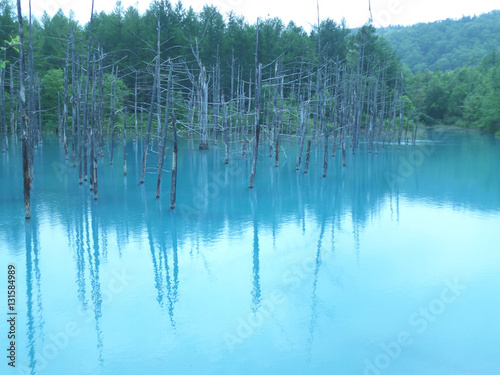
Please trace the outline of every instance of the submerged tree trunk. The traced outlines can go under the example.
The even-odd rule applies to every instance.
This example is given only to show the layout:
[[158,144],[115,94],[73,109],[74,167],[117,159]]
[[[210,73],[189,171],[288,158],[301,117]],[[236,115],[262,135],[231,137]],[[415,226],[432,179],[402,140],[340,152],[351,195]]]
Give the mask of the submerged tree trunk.
[[136,142],[137,137],[138,133],[138,123],[137,106],[137,102],[138,96],[137,98],[138,92],[138,73],[136,70],[135,78],[135,82],[134,101],[134,112],[135,130],[133,140],[133,142]]
[[[110,117],[111,135],[111,139],[110,160],[110,165],[114,164],[113,163],[114,147],[115,123],[116,119],[115,110],[115,103],[116,97],[115,99],[116,82],[118,75],[118,68],[117,66],[116,73],[116,78],[112,74],[111,81],[111,89],[110,87],[111,95],[111,100]],[[118,144],[119,142],[119,137],[118,139]]]
[[176,120],[173,116],[173,127],[172,131],[173,141],[172,164],[172,172],[171,193],[170,208],[173,209],[175,208],[176,198],[176,192],[177,170],[177,154],[178,150],[177,143],[177,135]]
[[258,69],[256,69],[256,88],[255,111],[255,143],[254,147],[250,179],[249,188],[253,188],[254,186],[256,170],[258,156],[258,152],[260,133],[261,124],[260,123],[260,102],[262,75],[261,69],[263,65],[259,64]]
[[420,103],[419,109],[413,122],[414,131],[413,132],[413,145],[417,144],[416,143],[416,139],[418,127],[418,122],[420,114],[421,106],[421,104]]
[[96,125],[97,134],[99,135],[98,140],[98,146],[99,151],[98,153],[102,158],[104,155],[104,70],[102,65],[104,58],[103,48],[101,48],[99,53],[100,53],[97,76],[98,76],[98,84],[99,90],[97,106],[96,111],[97,127]]
[[275,167],[279,167],[279,135],[280,135],[278,130],[278,133],[276,135],[275,152]]
[[156,88],[159,72],[159,59],[157,59],[155,67],[153,86],[151,101],[149,110],[148,121],[145,138],[144,140],[143,151],[142,164],[140,182],[141,184],[144,183],[146,170],[147,156],[147,150],[148,150],[151,133],[152,120],[153,116],[155,100],[156,92]]
[[197,38],[194,47],[191,43],[191,49],[194,56],[198,64],[200,71],[198,82],[199,112],[199,125],[200,131],[199,150],[208,150],[208,84],[209,82],[205,67],[201,60],[199,50],[199,46]]
[[127,149],[126,151],[127,143],[127,107],[125,107],[124,112],[124,127],[123,146],[123,159],[124,165],[123,163],[124,174],[126,177],[127,173]]
[[224,99],[224,95],[222,95],[221,103],[222,105],[222,114],[223,134],[223,140],[225,148],[225,164],[228,164],[229,158],[229,133],[227,117],[226,112],[226,104]]
[[6,152],[6,147],[7,131],[6,127],[5,104],[5,92],[4,88],[5,74],[5,69],[0,69],[0,141],[3,154]]
[[98,186],[97,163],[98,156],[99,154],[98,143],[96,139],[96,134],[98,134],[99,123],[98,118],[99,116],[97,108],[96,93],[96,78],[98,74],[96,71],[95,62],[95,58],[94,56],[93,67],[93,80],[94,84],[92,86],[92,106],[91,117],[92,121],[91,125],[92,133],[91,137],[93,147],[92,148],[91,156],[92,160],[92,171],[91,171],[94,196],[94,200],[98,200]]
[[11,96],[10,107],[10,122],[11,132],[13,133],[17,133],[17,124],[15,116],[15,109],[14,100],[15,94],[14,81],[14,77],[13,66],[14,65],[10,64],[10,92]]
[[301,103],[300,116],[300,122],[301,130],[298,154],[296,165],[297,172],[300,168],[302,157],[303,148],[306,130],[306,111],[305,104]]
[[18,21],[19,27],[19,38],[20,42],[19,51],[20,49],[19,71],[20,83],[19,102],[21,130],[22,152],[22,157],[24,188],[24,196],[25,218],[30,220],[31,216],[30,196],[31,180],[29,173],[29,164],[28,151],[29,143],[28,136],[25,93],[25,87],[24,83],[25,77],[24,37],[23,20],[21,6],[21,0],[17,0]]
[[343,128],[341,131],[341,140],[342,156],[343,166],[345,167],[347,166],[346,159],[346,144],[345,135],[345,131]]
[[29,0],[29,43],[28,66],[28,82],[29,86],[28,91],[29,95],[28,108],[28,116],[27,121],[29,125],[28,128],[28,153],[29,169],[30,179],[33,180],[33,167],[35,143],[38,138],[37,130],[37,120],[35,104],[35,81],[34,62],[32,34],[31,4]]
[[93,84],[92,85],[90,109],[90,156],[89,154],[90,160],[90,190],[93,191],[94,189],[94,172],[95,164],[94,166],[95,144],[95,92],[96,70],[95,57],[94,55],[92,66],[92,80]]
[[200,150],[208,150],[208,79],[206,71],[203,65],[202,66],[199,78],[200,92],[200,128],[201,135],[199,145]]
[[310,160],[311,142],[312,144],[311,140],[308,140],[308,143],[306,155],[306,161],[304,171],[304,173],[308,173],[309,162]]
[[169,75],[167,85],[166,109],[165,120],[165,126],[161,129],[160,129],[158,145],[159,146],[158,153],[158,166],[157,183],[156,198],[160,198],[161,188],[160,190],[165,154],[167,137],[168,121],[168,117],[170,104],[170,100],[172,87],[172,77],[173,65],[174,64],[170,63]]
[[75,49],[75,31],[73,26],[71,35],[72,53],[71,63],[72,65],[72,96],[71,100],[72,104],[72,155],[73,167],[76,167],[76,141],[77,143],[76,136],[77,138],[76,129],[76,123],[77,119],[76,108],[76,100],[77,102],[76,93],[76,83]]
[[250,113],[251,105],[251,90],[252,80],[251,75],[250,73],[249,82],[248,103],[248,107],[247,114],[245,120],[245,125],[243,128],[242,135],[243,139],[242,152],[242,158],[245,159],[246,155],[246,151],[248,143],[248,137],[247,139],[248,133],[248,125]]
[[82,160],[83,156],[82,137],[81,107],[82,94],[81,89],[81,76],[83,69],[81,66],[79,57],[77,54],[77,64],[80,68],[77,77],[77,96],[76,103],[77,125],[77,140],[78,150],[77,150],[79,178],[79,184],[81,185],[83,182],[83,164]]
[[94,4],[94,0],[92,0],[91,7],[91,11],[89,27],[89,33],[87,57],[86,80],[85,85],[84,96],[83,105],[84,103],[83,114],[83,141],[84,149],[83,147],[84,170],[84,180],[87,181],[87,173],[88,169],[87,160],[88,128],[88,107],[89,109],[88,101],[88,97],[90,77],[90,64],[91,56],[92,34],[93,16]]
[[253,188],[254,186],[256,170],[257,163],[259,142],[260,130],[260,109],[262,77],[262,65],[258,61],[258,52],[259,30],[259,22],[257,19],[256,36],[255,63],[255,84],[256,88],[255,93],[255,140],[254,151],[251,170],[250,180],[249,184],[249,188]]

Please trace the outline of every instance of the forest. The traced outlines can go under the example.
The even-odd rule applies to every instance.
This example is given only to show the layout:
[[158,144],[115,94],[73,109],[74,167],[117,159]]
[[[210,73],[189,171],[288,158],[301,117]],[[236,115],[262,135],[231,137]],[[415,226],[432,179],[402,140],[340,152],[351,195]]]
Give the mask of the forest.
[[[289,76],[314,69],[321,55],[322,63],[332,62],[351,67],[356,65],[362,40],[366,66],[371,65],[372,70],[383,63],[385,77],[393,79],[401,71],[405,81],[404,92],[407,108],[413,110],[421,108],[419,120],[426,124],[450,124],[477,128],[494,133],[500,129],[499,118],[500,91],[498,87],[497,50],[500,45],[498,25],[500,10],[479,16],[403,27],[391,27],[377,30],[368,23],[360,29],[349,30],[344,23],[338,24],[328,18],[309,32],[291,22],[287,26],[278,18],[264,20],[259,24],[260,34],[259,58],[264,67],[263,74],[264,85],[272,79],[275,60],[279,59],[281,70]],[[118,1],[113,12],[94,14],[93,26],[92,51],[102,53],[104,72],[104,96],[109,96],[112,82],[116,99],[115,108],[133,106],[136,99],[143,110],[151,95],[152,78],[158,41],[160,39],[160,59],[164,62],[170,59],[186,69],[186,74],[176,75],[176,86],[174,90],[181,99],[177,116],[185,117],[178,122],[183,125],[188,119],[184,103],[189,101],[185,81],[199,69],[191,47],[199,40],[197,47],[200,62],[209,70],[208,76],[215,77],[214,69],[220,69],[220,91],[234,97],[236,76],[250,77],[254,60],[256,25],[251,25],[242,17],[234,14],[222,15],[214,6],[207,6],[198,14],[191,8],[185,9],[180,1],[175,5],[164,1],[152,3],[148,11],[141,15],[133,6],[125,10]],[[67,43],[74,28],[75,54],[85,59],[90,24],[81,25],[60,11],[52,17],[44,14],[40,21],[33,18],[31,26],[34,70],[40,91],[40,113],[45,131],[57,131],[58,111],[64,90],[64,71],[69,52]],[[13,62],[2,67],[2,107],[4,114],[2,125],[15,102],[11,100],[11,83],[17,88],[17,61],[19,57],[16,48],[5,48],[19,34],[14,5],[10,0],[0,2],[0,40],[5,41],[3,60]],[[285,83],[284,88],[288,106],[293,105],[293,96]],[[107,116],[111,102],[104,103]],[[318,40],[323,40],[322,46],[318,52]],[[23,22],[27,34],[29,21]],[[317,88],[313,84],[311,90],[313,96]],[[11,66],[14,81],[10,82]],[[161,30],[157,34],[157,22]],[[208,85],[216,83],[213,78]],[[113,73],[116,66],[118,74]]]
[[406,72],[407,87],[413,87],[413,92],[408,94],[414,102],[418,96],[422,102],[422,115],[420,120],[428,124],[440,124],[455,125],[474,128],[493,133],[500,131],[500,96],[498,62],[498,56],[500,44],[500,11],[496,10],[489,13],[471,17],[469,16],[456,20],[449,19],[430,23],[421,23],[410,26],[392,26],[377,30],[377,34],[383,37],[396,53],[400,60],[412,73]]
[[414,72],[432,71],[437,68],[442,71],[455,70],[461,68],[466,65],[471,66],[476,66],[481,63],[482,58],[500,46],[500,9],[476,16],[465,16],[458,20],[450,19],[427,23],[420,23],[409,26],[391,26],[377,29],[377,34],[384,36],[388,43],[396,52],[401,61]]

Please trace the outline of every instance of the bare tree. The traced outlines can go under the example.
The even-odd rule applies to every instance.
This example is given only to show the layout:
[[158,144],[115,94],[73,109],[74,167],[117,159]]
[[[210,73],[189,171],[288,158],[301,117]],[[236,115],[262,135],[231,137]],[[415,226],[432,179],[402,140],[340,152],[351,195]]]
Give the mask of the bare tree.
[[25,218],[30,220],[31,216],[30,196],[31,182],[31,178],[29,172],[29,159],[28,155],[29,151],[28,128],[28,124],[26,110],[25,78],[25,67],[24,34],[23,21],[21,5],[21,0],[17,0],[18,21],[19,29],[19,37],[20,43],[19,50],[20,52],[19,65],[20,89],[19,94],[19,103],[21,130],[22,152],[23,177],[24,181],[24,196]]
[[254,186],[258,153],[260,130],[261,125],[260,122],[261,89],[262,81],[262,64],[259,63],[258,55],[259,33],[259,20],[257,20],[256,35],[255,63],[255,113],[254,117],[255,131],[255,141],[251,171],[249,186],[249,188],[253,188]]

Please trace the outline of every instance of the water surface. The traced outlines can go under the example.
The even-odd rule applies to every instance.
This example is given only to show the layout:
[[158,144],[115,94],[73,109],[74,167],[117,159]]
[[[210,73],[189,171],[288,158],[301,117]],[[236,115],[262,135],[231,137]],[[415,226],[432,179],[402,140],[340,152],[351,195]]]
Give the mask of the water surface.
[[[108,149],[99,165],[99,201],[94,201],[87,182],[78,186],[78,171],[67,162],[55,136],[47,136],[36,152],[32,196],[32,220],[24,221],[20,143],[11,137],[9,152],[0,155],[0,280],[6,280],[8,263],[17,267],[17,366],[6,373],[43,374],[431,374],[495,374],[499,370],[500,254],[498,242],[500,223],[500,140],[485,135],[457,132],[442,134],[432,133],[414,146],[388,146],[370,155],[364,142],[348,160],[348,167],[342,167],[340,155],[330,157],[327,177],[322,179],[323,145],[313,146],[308,174],[295,171],[296,142],[283,142],[279,169],[267,155],[267,146],[261,147],[254,190],[248,190],[250,161],[241,159],[238,142],[233,144],[230,165],[224,165],[224,149],[221,143],[202,153],[184,140],[179,147],[177,208],[170,211],[170,172],[164,173],[161,199],[156,199],[156,155],[150,154],[145,184],[138,184],[142,144],[128,143],[128,175],[124,177],[122,147],[115,149],[114,166],[109,165]],[[6,281],[0,283],[0,294],[6,296]],[[6,319],[2,318],[1,331],[7,333]],[[165,168],[171,163],[169,148]]]

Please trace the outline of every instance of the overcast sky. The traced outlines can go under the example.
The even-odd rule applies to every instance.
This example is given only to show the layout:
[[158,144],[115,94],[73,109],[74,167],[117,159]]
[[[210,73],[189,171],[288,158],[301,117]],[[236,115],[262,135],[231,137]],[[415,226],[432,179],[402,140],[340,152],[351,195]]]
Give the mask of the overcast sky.
[[[430,22],[450,18],[460,18],[464,15],[476,15],[500,8],[500,2],[496,0],[472,0],[466,1],[458,0],[371,0],[372,13],[375,26],[383,26],[400,24],[407,25],[423,22]],[[313,24],[317,22],[317,15],[316,0],[297,0],[292,2],[288,0],[182,0],[185,8],[192,6],[195,11],[199,11],[206,3],[216,5],[223,15],[232,10],[237,14],[244,16],[250,23],[254,23],[257,18],[280,17],[286,24],[291,20],[307,29]],[[358,27],[365,23],[370,17],[368,0],[319,0],[319,10],[321,19],[331,18],[338,22],[345,17],[348,27]],[[70,9],[74,10],[77,19],[84,25],[90,18],[91,0],[32,0],[32,11],[35,17],[40,18],[45,9],[51,16],[61,7],[67,16]],[[138,6],[140,13],[144,12],[149,6],[151,0],[122,0],[122,4],[125,9],[130,6]],[[95,11],[111,12],[116,4],[116,0],[95,0]],[[28,10],[28,0],[23,0],[23,12]]]

